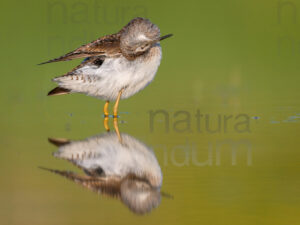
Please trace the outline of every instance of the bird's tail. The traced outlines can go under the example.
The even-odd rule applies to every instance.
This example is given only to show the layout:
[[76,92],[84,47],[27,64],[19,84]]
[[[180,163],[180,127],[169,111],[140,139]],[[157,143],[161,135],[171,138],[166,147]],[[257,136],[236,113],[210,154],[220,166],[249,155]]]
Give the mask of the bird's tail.
[[70,142],[71,141],[67,139],[57,138],[48,138],[48,141],[54,145],[58,147],[69,144]]
[[57,87],[53,89],[48,93],[48,96],[53,96],[60,95],[69,94],[71,91],[68,89],[60,87]]

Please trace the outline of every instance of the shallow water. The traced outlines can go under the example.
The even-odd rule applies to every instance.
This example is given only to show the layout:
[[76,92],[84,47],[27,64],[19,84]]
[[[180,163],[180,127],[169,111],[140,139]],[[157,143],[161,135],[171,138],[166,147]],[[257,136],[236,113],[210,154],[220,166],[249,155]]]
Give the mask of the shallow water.
[[[0,207],[2,224],[116,224],[124,222],[131,224],[245,224],[267,224],[290,225],[299,224],[300,195],[300,147],[299,134],[300,130],[299,53],[299,18],[300,4],[296,1],[264,1],[239,2],[231,0],[223,2],[193,1],[178,2],[170,1],[143,1],[133,0],[126,3],[122,1],[103,2],[97,7],[97,1],[81,1],[77,5],[72,1],[63,0],[59,3],[52,1],[39,1],[21,2],[15,7],[13,2],[6,1],[1,8],[1,23],[4,32],[0,36],[3,45],[2,56],[1,109],[0,161],[1,165]],[[162,34],[174,33],[174,37],[162,42],[163,59],[154,82],[141,92],[127,100],[121,101],[118,127],[121,133],[129,135],[154,153],[162,172],[161,201],[146,214],[138,215],[119,199],[99,193],[58,175],[38,168],[43,167],[63,171],[71,171],[84,177],[83,171],[67,161],[52,156],[59,149],[48,142],[48,138],[65,138],[71,140],[81,140],[107,133],[104,127],[102,109],[104,102],[78,94],[53,97],[46,97],[47,92],[55,86],[51,79],[68,71],[80,61],[75,61],[39,66],[35,65],[48,59],[56,57],[104,34],[115,32],[137,14],[148,17],[160,27]],[[109,118],[110,134],[115,134],[113,119]]]

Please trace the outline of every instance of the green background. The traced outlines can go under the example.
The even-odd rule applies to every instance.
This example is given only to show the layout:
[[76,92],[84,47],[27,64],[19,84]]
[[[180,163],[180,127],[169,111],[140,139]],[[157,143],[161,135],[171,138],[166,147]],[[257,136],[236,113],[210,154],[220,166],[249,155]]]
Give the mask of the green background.
[[[300,223],[300,155],[299,151],[300,93],[299,89],[300,49],[300,2],[295,0],[285,1],[266,0],[182,1],[131,0],[127,1],[73,1],[46,1],[42,0],[20,1],[13,0],[0,2],[1,40],[0,137],[0,162],[1,166],[0,205],[0,224],[116,224],[125,222],[129,224],[235,224],[294,225]],[[103,35],[116,32],[135,16],[146,17],[159,26],[162,34],[174,33],[174,37],[162,42],[163,59],[154,82],[138,94],[120,103],[120,130],[131,135],[154,149],[164,176],[162,190],[173,195],[173,199],[163,198],[161,205],[147,216],[138,216],[129,211],[121,202],[95,194],[53,174],[40,170],[38,166],[75,170],[72,165],[52,157],[51,153],[57,149],[46,142],[48,137],[63,137],[73,139],[81,139],[104,132],[102,112],[103,102],[93,98],[78,94],[54,97],[46,97],[47,92],[56,86],[50,79],[65,73],[78,64],[80,60],[37,66],[36,64],[59,56]],[[198,109],[209,118],[211,128],[217,127],[219,117],[246,114],[249,119],[249,132],[238,132],[234,127],[238,120],[229,119],[227,132],[208,132],[202,119],[202,132],[198,132],[195,114]],[[163,118],[157,115],[153,122],[155,131],[151,132],[149,111],[166,110],[170,118],[170,132],[165,132]],[[217,161],[217,146],[224,142],[243,143],[238,149],[236,166],[231,163],[231,145],[221,144],[221,162]],[[175,131],[177,121],[185,117],[180,111],[185,111],[189,118],[191,129],[181,132]],[[206,162],[211,151],[212,157],[209,163],[201,165],[194,162]],[[247,156],[247,146],[251,154]]]

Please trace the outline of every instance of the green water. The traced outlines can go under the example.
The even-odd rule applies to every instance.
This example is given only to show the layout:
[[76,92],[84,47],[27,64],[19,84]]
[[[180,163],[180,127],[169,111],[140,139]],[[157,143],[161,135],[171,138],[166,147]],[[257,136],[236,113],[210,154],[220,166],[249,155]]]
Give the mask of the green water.
[[[151,1],[141,0],[119,1],[42,1],[33,0],[29,1],[1,1],[1,60],[0,161],[1,165],[0,206],[1,224],[117,224],[200,224],[225,225],[230,224],[295,225],[300,223],[300,163],[299,142],[300,108],[299,74],[300,66],[300,2],[295,0],[287,1],[238,1],[234,0],[220,1]],[[116,32],[135,16],[147,17],[160,27],[162,34],[174,33],[174,37],[162,42],[163,59],[154,82],[138,94],[120,103],[119,129],[153,149],[163,173],[162,190],[174,198],[163,197],[160,205],[145,217],[134,214],[118,200],[96,194],[54,174],[38,169],[39,166],[63,170],[80,171],[68,162],[54,158],[51,153],[58,149],[47,142],[48,137],[58,137],[78,140],[104,133],[102,109],[104,102],[78,94],[53,97],[46,97],[47,92],[55,86],[51,79],[66,72],[79,63],[78,60],[40,66],[36,64],[61,55],[103,35]],[[115,132],[110,121],[111,132]]]

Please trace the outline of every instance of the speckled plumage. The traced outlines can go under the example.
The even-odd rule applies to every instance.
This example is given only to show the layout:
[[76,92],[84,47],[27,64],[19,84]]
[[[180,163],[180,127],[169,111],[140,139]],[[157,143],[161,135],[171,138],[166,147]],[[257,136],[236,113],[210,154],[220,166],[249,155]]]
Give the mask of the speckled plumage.
[[50,142],[59,147],[58,151],[54,153],[55,157],[69,161],[84,171],[86,175],[81,175],[68,171],[45,169],[63,176],[97,193],[106,195],[120,199],[126,205],[134,212],[141,214],[149,212],[159,205],[161,197],[160,190],[162,183],[162,172],[153,151],[148,147],[128,134],[121,134],[122,138],[122,142],[119,141],[117,133],[107,133],[92,137],[79,141],[70,141],[62,139],[50,139]]
[[59,86],[70,90],[73,92],[83,93],[92,96],[105,100],[115,100],[117,97],[120,90],[124,88],[122,99],[130,97],[148,85],[153,80],[161,59],[161,49],[159,45],[151,48],[148,53],[141,56],[133,60],[128,60],[123,56],[115,58],[106,58],[100,66],[94,64],[93,59],[81,67],[69,74],[54,79],[54,81],[58,83]]
[[81,47],[65,55],[44,63],[71,60],[77,58],[88,57],[81,64],[68,73],[53,80],[61,87],[57,91],[53,90],[52,94],[62,94],[62,90],[66,90],[65,93],[81,93],[101,99],[106,100],[116,100],[120,91],[122,90],[122,99],[130,97],[144,88],[152,81],[160,64],[162,55],[160,41],[172,35],[160,36],[160,31],[158,27],[147,19],[141,18],[135,18],[130,22],[116,34],[108,35]]
[[108,133],[92,137],[82,141],[77,141],[69,142],[65,145],[62,145],[54,155],[56,157],[68,160],[72,160],[76,165],[91,171],[96,168],[101,167],[107,177],[114,176],[123,178],[130,174],[147,179],[152,186],[158,188],[161,186],[162,178],[160,167],[152,150],[142,143],[129,135],[125,134],[122,134],[122,143],[118,140],[118,136],[114,133]]

